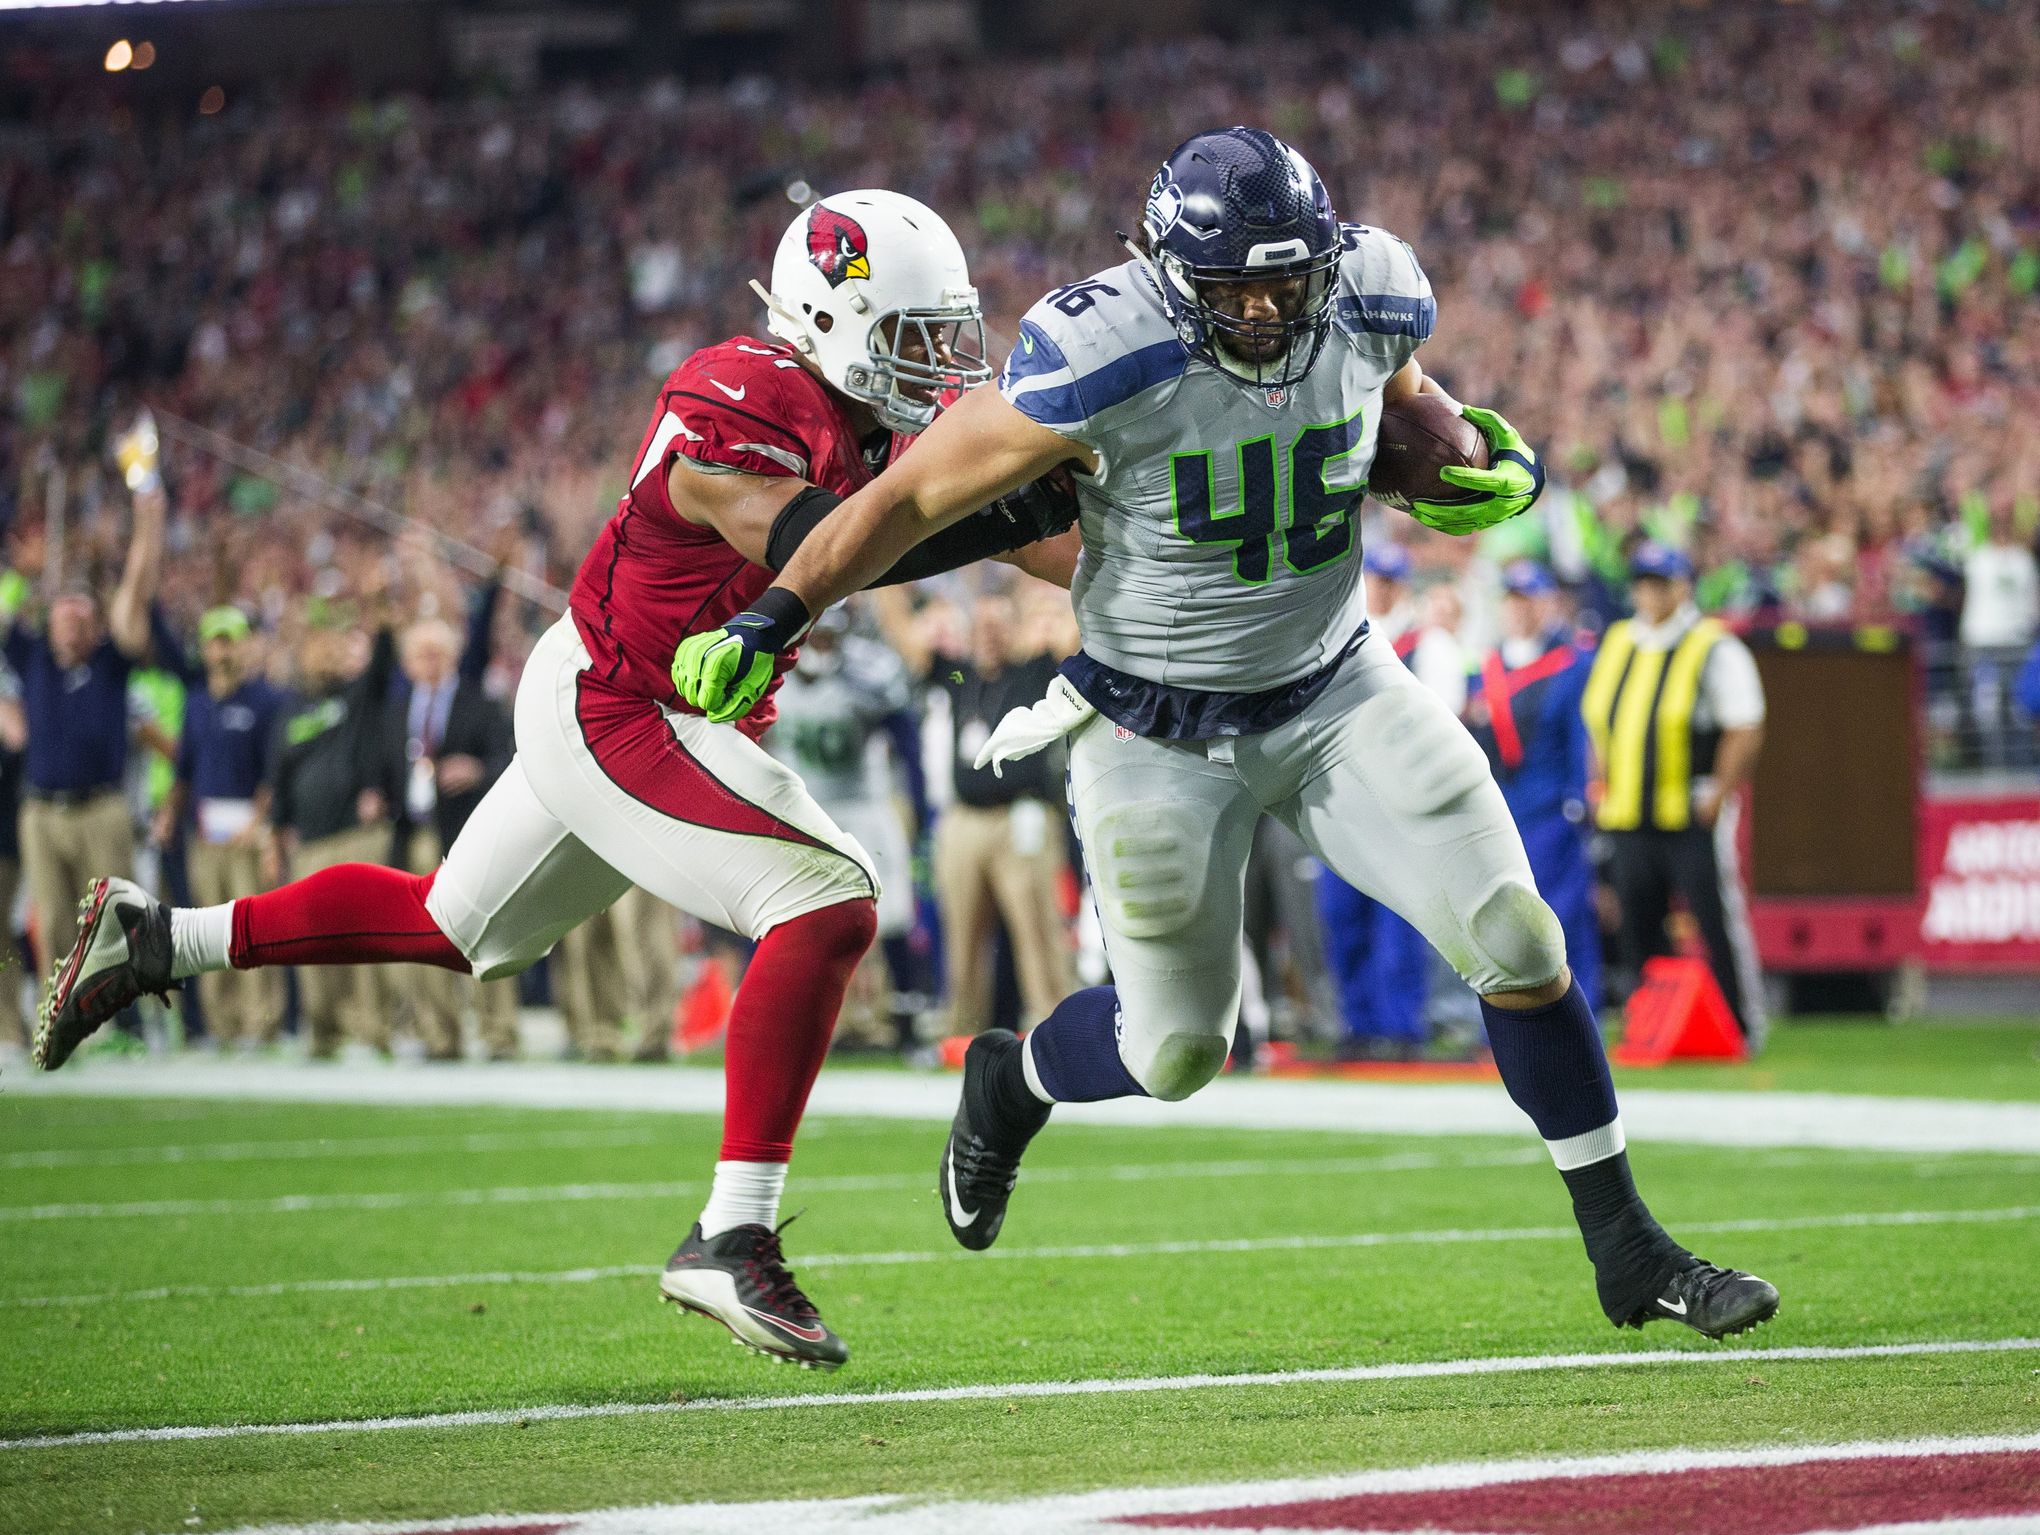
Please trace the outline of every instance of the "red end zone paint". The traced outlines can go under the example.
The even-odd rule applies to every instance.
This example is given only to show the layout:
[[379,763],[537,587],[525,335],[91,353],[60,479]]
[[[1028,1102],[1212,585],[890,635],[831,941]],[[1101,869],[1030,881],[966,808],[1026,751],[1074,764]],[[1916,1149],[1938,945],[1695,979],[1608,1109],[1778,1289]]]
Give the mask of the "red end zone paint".
[[1131,1516],[1118,1522],[1158,1529],[1441,1531],[1487,1532],[1491,1535],[1655,1535],[1674,1529],[1685,1535],[1787,1535],[1906,1522],[2040,1513],[2040,1450],[1958,1455],[1902,1456],[1654,1473],[1552,1478],[1421,1492],[1361,1494],[1196,1513]]

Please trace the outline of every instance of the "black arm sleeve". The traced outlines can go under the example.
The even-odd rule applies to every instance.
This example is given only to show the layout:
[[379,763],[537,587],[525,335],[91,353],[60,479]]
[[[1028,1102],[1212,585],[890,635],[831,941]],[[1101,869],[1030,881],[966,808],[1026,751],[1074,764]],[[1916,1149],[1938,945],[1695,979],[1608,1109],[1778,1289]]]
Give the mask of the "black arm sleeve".
[[[921,580],[1052,536],[1073,525],[1079,509],[1073,482],[1065,471],[1058,470],[1012,492],[920,542],[870,586],[879,587]],[[800,544],[843,499],[812,485],[791,499],[775,520],[767,541],[767,566],[776,571],[783,568]]]

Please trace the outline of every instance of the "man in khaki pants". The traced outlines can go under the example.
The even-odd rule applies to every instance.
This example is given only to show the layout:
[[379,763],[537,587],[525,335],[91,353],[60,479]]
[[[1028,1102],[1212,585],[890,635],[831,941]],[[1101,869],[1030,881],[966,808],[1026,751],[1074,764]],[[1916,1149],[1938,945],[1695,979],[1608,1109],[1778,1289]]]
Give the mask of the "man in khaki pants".
[[[275,751],[270,813],[276,833],[268,879],[273,884],[286,867],[295,879],[344,862],[391,863],[392,833],[383,758],[382,709],[395,667],[396,646],[384,612],[377,612],[365,664],[359,664],[363,633],[334,625],[310,629],[301,645],[298,670],[303,699],[283,717]],[[299,968],[300,1004],[312,1057],[332,1057],[344,1035],[385,1052],[389,1043],[386,966],[312,966]]]
[[[19,572],[0,575],[0,622],[5,622],[4,658],[20,679],[28,732],[23,767],[24,802],[19,823],[23,871],[36,912],[40,967],[47,970],[73,939],[75,902],[92,879],[104,875],[132,876],[134,831],[122,790],[129,743],[127,688],[130,673],[146,656],[152,640],[151,605],[157,587],[166,501],[154,465],[152,432],[148,462],[129,480],[134,493],[134,524],[122,577],[102,620],[98,597],[88,588],[69,588],[50,602],[45,630],[24,620],[30,585]],[[176,643],[158,628],[162,644]]]
[[[238,607],[224,606],[206,612],[199,623],[205,686],[189,694],[178,750],[176,780],[155,824],[158,845],[167,845],[180,822],[188,829],[187,860],[193,897],[199,905],[217,905],[263,889],[262,852],[267,839],[272,759],[279,723],[286,711],[285,695],[254,672],[249,618]],[[208,1028],[220,1043],[260,1044],[275,1039],[283,1012],[281,978],[276,971],[257,969],[212,971],[197,978]]]
[[992,964],[989,945],[995,913],[1009,935],[1022,995],[1022,1024],[1039,1021],[1075,987],[1071,945],[1060,904],[1060,886],[1066,865],[1061,750],[1049,750],[1006,764],[1002,775],[974,766],[978,751],[1007,710],[1039,701],[1056,672],[1057,661],[1026,638],[1014,597],[997,590],[981,593],[971,613],[970,653],[966,658],[930,654],[923,663],[932,683],[948,695],[955,743],[948,774],[954,797],[936,824],[932,872],[943,925],[952,1035],[970,1036],[991,1025]]
[[26,739],[26,720],[19,694],[19,680],[0,667],[0,1048],[26,1050],[31,1043],[22,1002],[22,976],[18,962],[12,915],[20,885],[19,827],[21,755]]
[[666,1060],[678,997],[674,908],[639,887],[631,887],[610,907],[564,935],[553,961],[554,993],[562,1012],[573,1054],[591,1062],[613,1062],[624,1057],[624,1020],[635,1020],[637,1036],[630,1058],[642,1062]]

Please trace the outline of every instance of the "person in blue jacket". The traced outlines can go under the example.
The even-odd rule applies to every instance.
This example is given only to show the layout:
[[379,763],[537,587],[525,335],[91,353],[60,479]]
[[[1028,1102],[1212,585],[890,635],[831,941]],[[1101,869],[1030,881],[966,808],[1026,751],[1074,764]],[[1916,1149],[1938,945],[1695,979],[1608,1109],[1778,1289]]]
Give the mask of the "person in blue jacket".
[[[1331,975],[1342,1029],[1337,1051],[1341,1059],[1405,1061],[1422,1058],[1427,1044],[1430,947],[1417,929],[1385,905],[1354,888],[1327,869],[1319,869],[1314,890],[1326,963]],[[1411,557],[1402,547],[1382,541],[1367,548],[1364,561],[1371,643],[1386,641],[1401,660],[1457,714],[1464,704],[1465,666],[1453,637],[1421,623],[1413,594]]]
[[1580,705],[1593,658],[1591,648],[1565,624],[1557,583],[1544,567],[1522,559],[1507,566],[1500,612],[1501,643],[1487,655],[1470,685],[1467,722],[1486,751],[1527,850],[1538,889],[1563,924],[1569,961],[1585,996],[1600,1001],[1601,943],[1595,908],[1586,795],[1591,769],[1590,744]]

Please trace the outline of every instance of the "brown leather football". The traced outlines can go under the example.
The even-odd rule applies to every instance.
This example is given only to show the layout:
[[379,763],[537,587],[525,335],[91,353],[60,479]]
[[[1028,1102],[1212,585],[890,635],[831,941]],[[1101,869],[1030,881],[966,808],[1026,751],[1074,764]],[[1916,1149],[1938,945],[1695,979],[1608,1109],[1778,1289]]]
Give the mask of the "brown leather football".
[[1451,465],[1479,468],[1488,467],[1488,446],[1484,435],[1437,394],[1420,394],[1386,406],[1380,424],[1375,457],[1369,473],[1368,492],[1386,503],[1405,509],[1416,500],[1452,500],[1468,496],[1468,491],[1440,480],[1438,470]]

